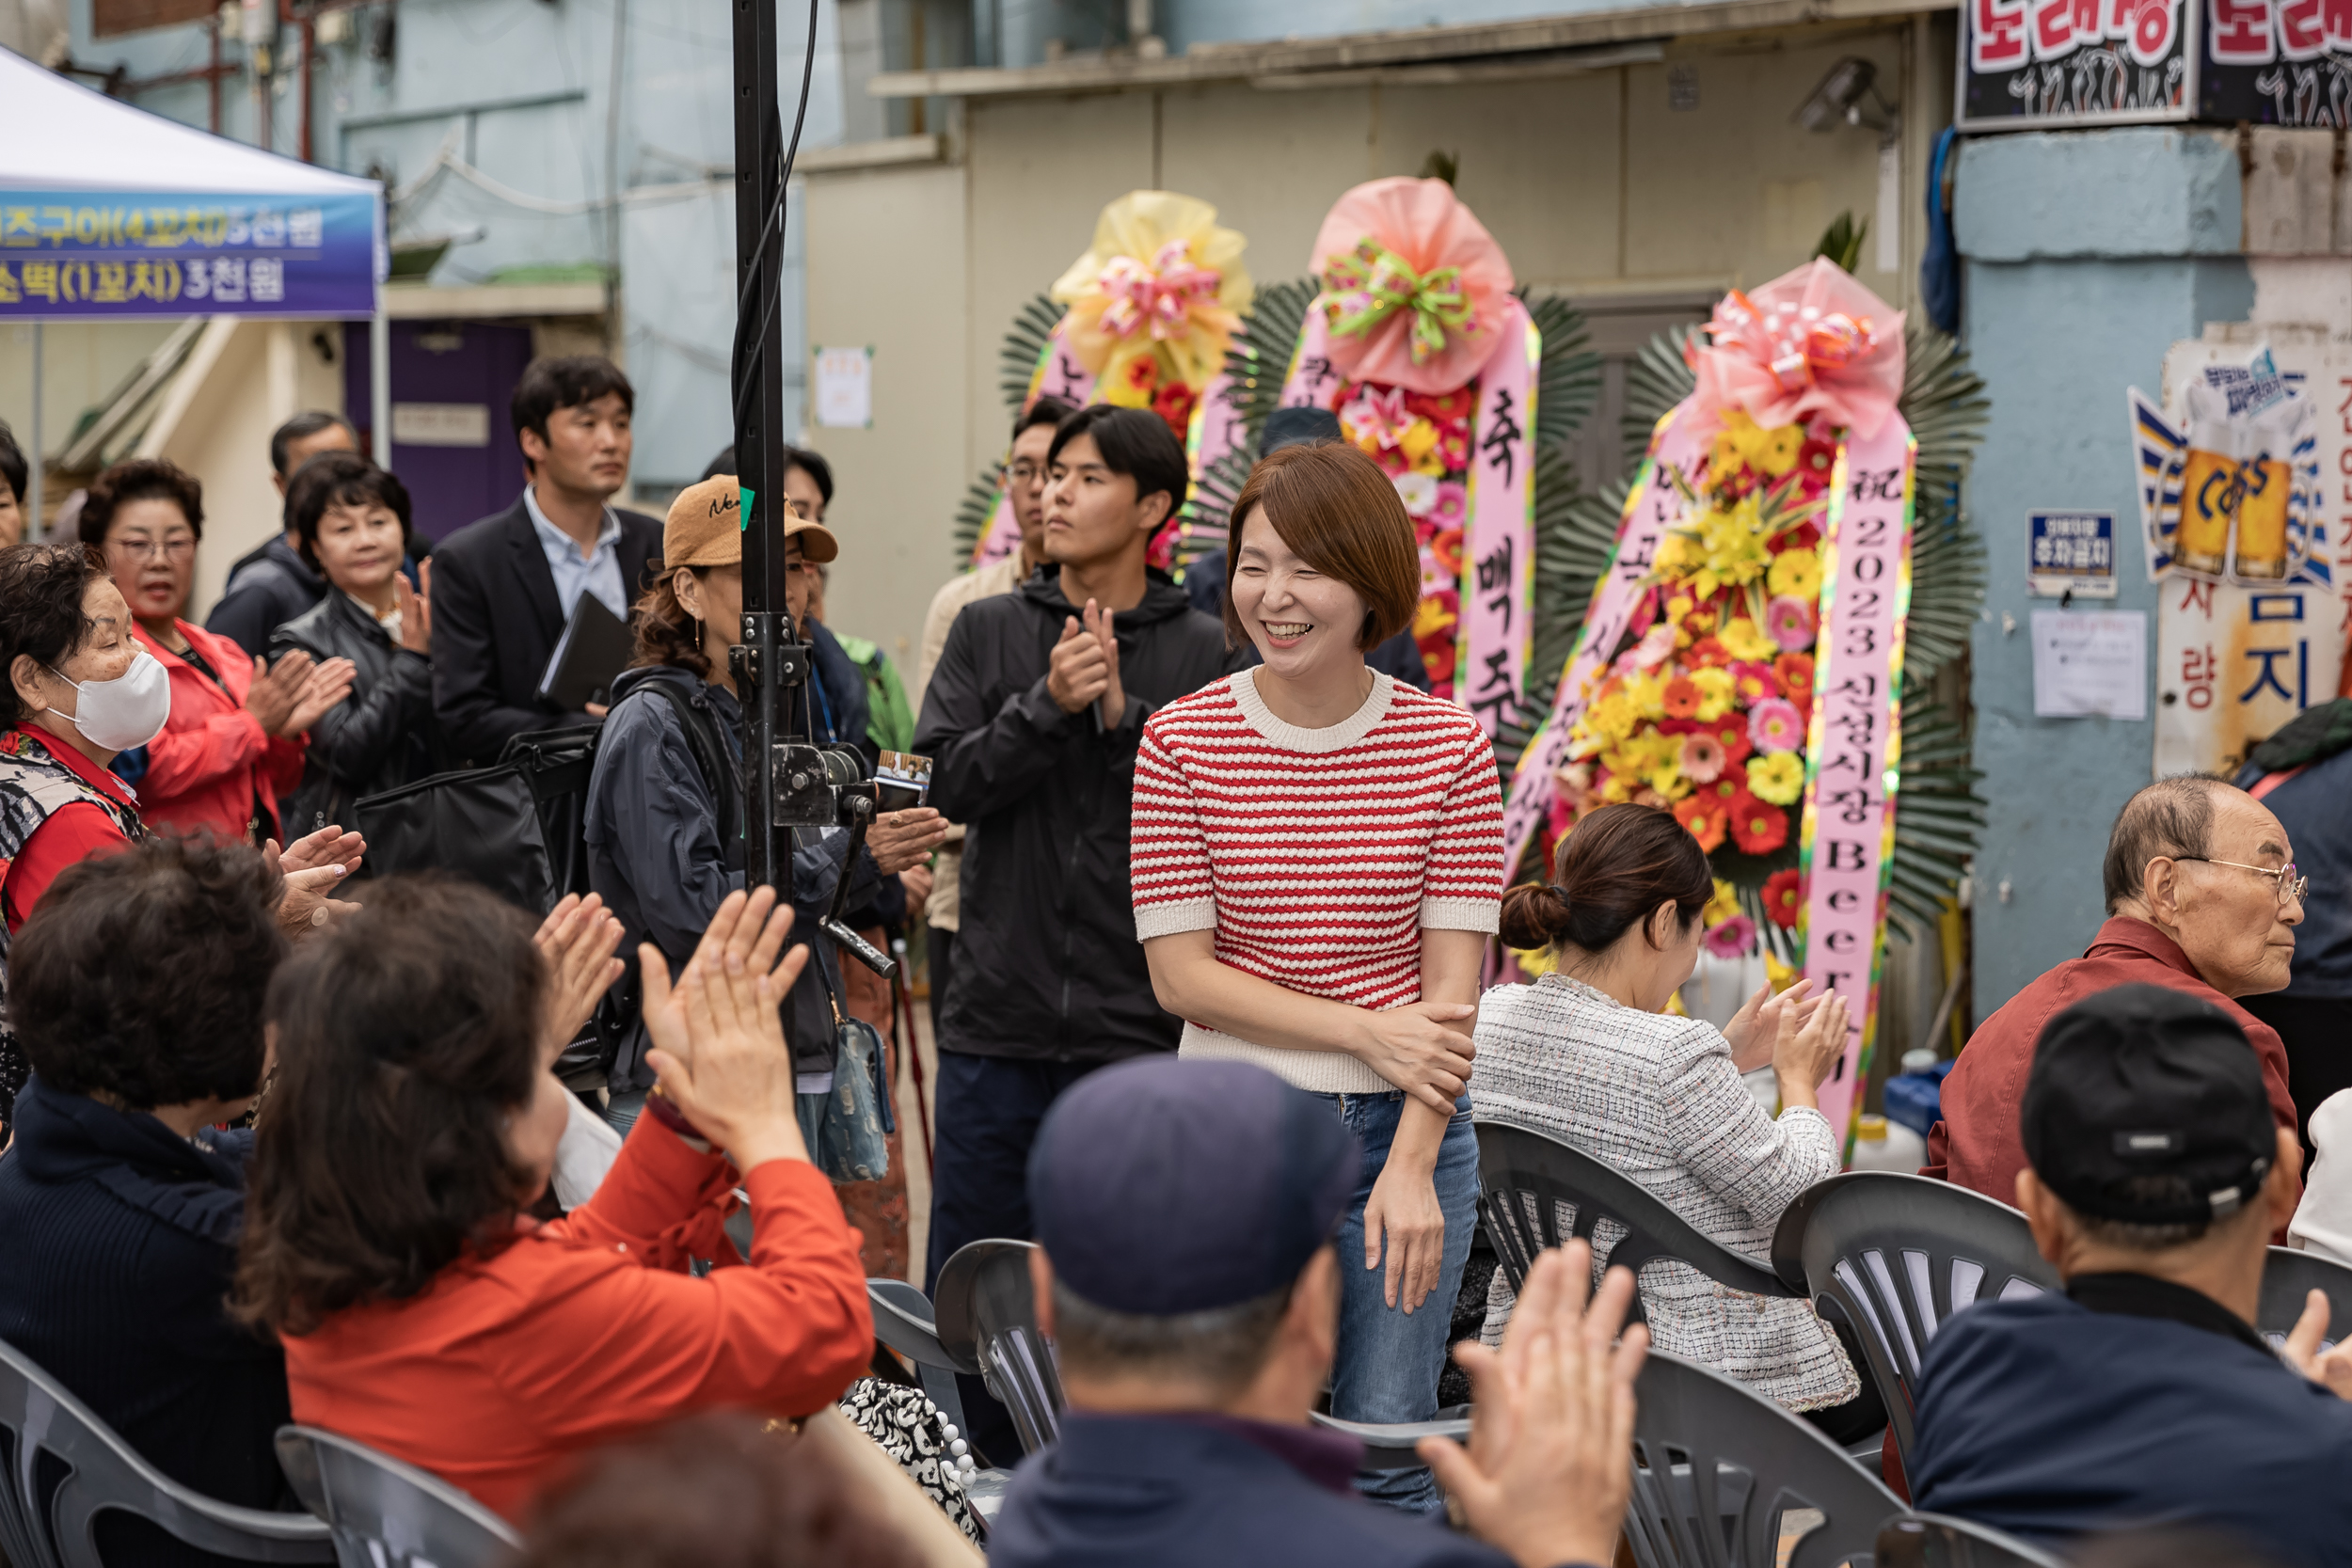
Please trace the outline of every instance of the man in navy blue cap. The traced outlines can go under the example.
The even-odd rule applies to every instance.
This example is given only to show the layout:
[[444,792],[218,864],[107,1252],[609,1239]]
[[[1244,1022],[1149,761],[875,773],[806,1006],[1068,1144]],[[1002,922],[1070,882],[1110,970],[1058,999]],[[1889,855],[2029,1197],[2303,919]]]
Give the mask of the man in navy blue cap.
[[1590,1252],[1582,1242],[1543,1255],[1500,1352],[1460,1347],[1477,1399],[1470,1448],[1431,1438],[1422,1448],[1479,1542],[1362,1501],[1349,1484],[1363,1452],[1352,1438],[1311,1425],[1308,1415],[1329,1372],[1338,1322],[1337,1263],[1330,1240],[1359,1171],[1355,1136],[1307,1095],[1251,1064],[1152,1057],[1102,1070],[1068,1091],[1043,1119],[1028,1166],[1029,1201],[1040,1249],[1030,1260],[1041,1325],[1055,1338],[1068,1403],[1058,1442],[1020,1467],[991,1536],[993,1568],[1287,1568],[1324,1563],[1358,1568],[1548,1568],[1611,1561],[1629,1489],[1634,1383],[1648,1339],[1638,1324],[1613,1344],[1632,1297],[1631,1275],[1613,1269],[1587,1311]]
[[2254,1329],[2269,1234],[2293,1212],[2296,1192],[2295,1131],[2276,1125],[2261,1063],[2238,1023],[2214,1003],[2169,987],[2135,983],[2097,993],[2060,1012],[2041,1033],[2019,1116],[2027,1165],[2015,1183],[2038,1248],[2065,1279],[2065,1292],[1971,1306],[1936,1334],[1923,1363],[1911,1485],[1919,1509],[1971,1518],[2045,1544],[2132,1526],[2188,1523],[2230,1533],[2287,1565],[2352,1564],[2352,1347],[2318,1352],[2328,1320],[2327,1297],[2316,1290],[2280,1354]]

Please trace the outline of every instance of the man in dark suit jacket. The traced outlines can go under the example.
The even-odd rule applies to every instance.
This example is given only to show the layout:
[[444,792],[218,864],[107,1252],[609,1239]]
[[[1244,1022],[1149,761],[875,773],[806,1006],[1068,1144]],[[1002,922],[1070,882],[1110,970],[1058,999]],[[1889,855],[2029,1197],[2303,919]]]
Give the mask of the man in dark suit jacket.
[[1634,1294],[1630,1271],[1615,1268],[1586,1311],[1591,1252],[1581,1240],[1547,1252],[1530,1275],[1500,1353],[1467,1344],[1455,1352],[1474,1378],[1476,1434],[1469,1450],[1441,1438],[1422,1445],[1477,1540],[1389,1510],[1353,1494],[1362,1445],[1309,1420],[1331,1367],[1339,1324],[1338,1268],[1330,1239],[1361,1175],[1359,1142],[1327,1104],[1251,1064],[1151,1054],[1099,1070],[1065,1092],[1041,1121],[1026,1173],[1036,1238],[1028,1267],[1041,1329],[1055,1338],[1067,1406],[1056,1443],[1021,1465],[990,1535],[991,1568],[1545,1568],[1610,1562],[1631,1486],[1632,1386],[1648,1341],[1639,1324],[1610,1348]]
[[521,498],[505,511],[458,530],[434,551],[431,567],[432,657],[435,707],[453,753],[475,766],[491,765],[515,735],[603,717],[601,704],[569,714],[537,695],[549,659],[582,594],[593,594],[622,619],[648,585],[649,569],[658,564],[662,526],[657,519],[607,504],[627,480],[631,451],[632,387],[617,367],[598,356],[538,359],[527,368],[511,399],[512,421],[532,479]]

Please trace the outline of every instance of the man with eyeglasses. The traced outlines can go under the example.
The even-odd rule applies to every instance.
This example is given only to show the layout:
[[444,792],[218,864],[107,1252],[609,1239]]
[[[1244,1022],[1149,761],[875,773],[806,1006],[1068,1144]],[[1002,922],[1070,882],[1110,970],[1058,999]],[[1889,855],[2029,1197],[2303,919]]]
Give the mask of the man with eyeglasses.
[[[937,591],[927,613],[914,688],[908,693],[911,705],[919,715],[925,691],[958,613],[973,601],[1014,593],[1044,562],[1041,545],[1050,450],[1056,428],[1073,409],[1070,404],[1041,395],[1016,418],[1003,484],[1020,536],[1019,549],[1000,561],[956,577]],[[959,824],[942,846],[926,908],[930,1004],[935,1036],[961,920],[961,864],[964,830]]]
[[2102,869],[2107,917],[2082,958],[2066,960],[2036,980],[1979,1025],[1942,1086],[1942,1121],[1931,1132],[1927,1175],[1943,1178],[2007,1203],[2015,1203],[2017,1175],[2027,1164],[2019,1128],[2019,1110],[2042,1027],[2057,1014],[2090,994],[2137,982],[2163,986],[2212,1002],[2241,1028],[2260,1059],[2267,1097],[2278,1125],[2293,1133],[2297,1124],[2285,1051],[2279,1035],[2236,1000],[2280,990],[2288,981],[2307,882],[2295,866],[2290,836],[2273,814],[2246,792],[2213,777],[2186,775],[2159,781],[2138,791],[2124,806],[2112,831]]

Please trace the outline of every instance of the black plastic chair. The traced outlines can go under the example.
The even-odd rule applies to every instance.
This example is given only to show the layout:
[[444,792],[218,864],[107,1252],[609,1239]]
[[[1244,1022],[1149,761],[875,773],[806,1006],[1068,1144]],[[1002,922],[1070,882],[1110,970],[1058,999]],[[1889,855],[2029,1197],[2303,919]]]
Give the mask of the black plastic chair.
[[465,1492],[436,1476],[347,1438],[305,1425],[281,1426],[275,1439],[279,1460],[297,1496],[332,1531],[335,1561],[347,1568],[491,1568],[521,1545],[520,1535],[502,1518]]
[[171,1480],[144,1459],[83,1403],[16,1347],[0,1340],[0,1446],[8,1474],[0,1493],[0,1554],[12,1568],[102,1568],[94,1531],[100,1515],[120,1513],[138,1516],[189,1546],[256,1563],[326,1563],[336,1560],[326,1527],[306,1514],[275,1513],[222,1503]]
[[2034,1295],[2060,1288],[2057,1270],[2038,1254],[2024,1213],[1949,1182],[1897,1173],[1851,1172],[1817,1183],[1788,1208],[1778,1225],[1772,1252],[1778,1274],[1854,1327],[1904,1461],[1909,1465],[1915,1438],[1916,1379],[1931,1338],[1953,1313],[1983,1300]]
[[1995,1529],[1958,1518],[1936,1514],[1906,1513],[1886,1521],[1876,1542],[1877,1568],[2065,1568],[2064,1560],[2033,1544]]
[[1064,1400],[1055,1353],[1040,1329],[1027,1265],[1033,1243],[1008,1240],[981,1240],[960,1248],[944,1266],[934,1291],[934,1317],[939,1343],[960,1371],[978,1375],[1011,1416],[1025,1454],[1035,1452],[1054,1442]]
[[[1574,1237],[1592,1243],[1596,1223],[1605,1217],[1626,1229],[1602,1261],[1639,1271],[1650,1261],[1678,1260],[1725,1287],[1754,1295],[1787,1298],[1801,1294],[1774,1273],[1745,1259],[1702,1234],[1638,1183],[1611,1165],[1548,1134],[1502,1121],[1481,1119],[1475,1123],[1480,1153],[1481,1210],[1502,1267],[1514,1291],[1520,1291],[1538,1253]],[[1567,1234],[1559,1229],[1558,1206],[1565,1203],[1574,1211]],[[1645,1314],[1638,1295],[1629,1321],[1644,1321]]]
[[1871,1548],[1883,1522],[1904,1508],[1900,1499],[1809,1423],[1744,1386],[1680,1357],[1652,1350],[1637,1383],[1634,1481],[1625,1528],[1639,1568],[1833,1568],[1843,1563],[1872,1568]]
[[961,1432],[965,1424],[956,1377],[957,1364],[939,1341],[931,1303],[917,1287],[904,1280],[868,1277],[868,1291],[876,1336],[888,1348],[914,1362],[923,1392],[939,1407],[945,1419]]
[[2352,1338],[2352,1268],[2302,1250],[2272,1246],[2267,1251],[2255,1327],[2275,1346],[2281,1346],[2302,1313],[2309,1290],[2322,1289],[2329,1300],[2328,1326],[2322,1341],[2323,1348]]

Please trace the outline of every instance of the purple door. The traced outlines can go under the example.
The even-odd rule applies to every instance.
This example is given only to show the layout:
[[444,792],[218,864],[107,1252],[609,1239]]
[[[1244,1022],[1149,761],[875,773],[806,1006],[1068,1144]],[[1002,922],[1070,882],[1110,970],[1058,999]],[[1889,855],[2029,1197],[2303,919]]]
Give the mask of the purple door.
[[[390,393],[393,421],[392,467],[411,494],[415,527],[434,543],[471,522],[502,511],[515,502],[524,484],[522,459],[509,419],[509,398],[532,355],[532,334],[526,326],[469,322],[394,322],[390,328]],[[346,405],[366,444],[370,419],[370,348],[365,323],[345,326]]]

